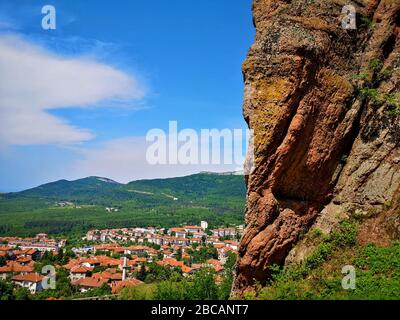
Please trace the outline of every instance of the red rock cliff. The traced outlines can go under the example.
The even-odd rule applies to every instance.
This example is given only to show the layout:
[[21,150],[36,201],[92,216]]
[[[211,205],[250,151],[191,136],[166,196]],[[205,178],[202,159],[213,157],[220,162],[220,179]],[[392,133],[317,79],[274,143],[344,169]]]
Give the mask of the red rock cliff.
[[[300,239],[316,224],[328,233],[339,221],[358,211],[380,210],[398,198],[400,187],[400,119],[399,115],[400,61],[400,0],[363,0],[353,1],[331,0],[253,0],[253,10],[256,38],[243,65],[245,83],[244,116],[250,128],[254,129],[255,170],[247,178],[246,228],[240,246],[234,290],[238,294],[252,286],[255,279],[263,284],[268,277],[268,266],[302,259],[309,249]],[[342,28],[342,7],[350,3],[357,9],[357,30]]]

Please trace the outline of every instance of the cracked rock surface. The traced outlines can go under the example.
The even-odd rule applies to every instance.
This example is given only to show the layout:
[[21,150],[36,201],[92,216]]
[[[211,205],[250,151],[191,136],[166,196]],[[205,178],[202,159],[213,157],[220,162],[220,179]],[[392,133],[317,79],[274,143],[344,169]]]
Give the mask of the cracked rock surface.
[[[240,245],[233,293],[240,294],[259,282],[263,285],[269,276],[268,265],[302,260],[310,250],[301,240],[311,228],[316,226],[328,233],[342,220],[357,212],[379,210],[397,201],[400,193],[400,106],[400,0],[364,0],[352,1],[330,0],[253,0],[253,10],[256,38],[243,65],[245,88],[243,108],[244,116],[250,128],[254,130],[254,149],[255,169],[247,178],[246,228]],[[357,30],[342,28],[342,7],[351,3],[357,10]]]

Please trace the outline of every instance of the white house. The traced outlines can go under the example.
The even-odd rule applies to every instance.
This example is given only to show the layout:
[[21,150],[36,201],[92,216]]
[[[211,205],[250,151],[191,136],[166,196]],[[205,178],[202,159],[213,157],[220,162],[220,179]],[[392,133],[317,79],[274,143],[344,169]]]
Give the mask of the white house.
[[203,230],[204,229],[200,226],[184,226],[183,228],[187,233],[202,232]]
[[93,270],[94,269],[89,267],[83,266],[79,266],[79,265],[70,269],[70,277],[71,281],[76,281],[83,278],[86,278],[88,274],[88,272]]
[[42,284],[43,276],[40,275],[36,273],[31,273],[27,274],[23,274],[17,275],[12,278],[12,280],[15,284],[28,289],[32,294],[34,294],[43,290]]
[[176,238],[186,238],[188,231],[187,231],[183,228],[172,228],[169,230],[169,234],[173,234],[174,233]]
[[231,240],[226,240],[225,243],[225,245],[233,250],[238,250],[239,244],[238,242]]

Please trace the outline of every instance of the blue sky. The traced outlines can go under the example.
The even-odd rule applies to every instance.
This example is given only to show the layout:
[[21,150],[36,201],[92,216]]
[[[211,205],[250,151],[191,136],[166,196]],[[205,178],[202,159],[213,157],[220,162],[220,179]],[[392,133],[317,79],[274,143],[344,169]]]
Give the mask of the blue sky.
[[[0,79],[0,117],[0,162],[0,191],[19,190],[62,178],[72,179],[92,175],[106,176],[124,182],[137,179],[180,175],[198,171],[199,167],[183,168],[164,167],[156,170],[143,164],[137,155],[146,149],[141,140],[151,128],[168,129],[168,121],[177,119],[179,128],[192,128],[196,130],[203,128],[245,128],[241,107],[243,92],[241,65],[254,37],[251,13],[251,0],[215,0],[127,1],[68,0],[58,1],[0,0],[0,44],[18,59],[3,54],[0,58],[10,77]],[[50,3],[56,7],[57,30],[43,30],[41,26],[41,7]]]

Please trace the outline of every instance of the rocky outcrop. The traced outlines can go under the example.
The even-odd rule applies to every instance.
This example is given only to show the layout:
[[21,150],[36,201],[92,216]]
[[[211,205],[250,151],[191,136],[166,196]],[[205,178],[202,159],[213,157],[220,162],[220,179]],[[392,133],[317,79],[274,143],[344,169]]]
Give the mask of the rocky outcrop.
[[[301,260],[311,250],[301,239],[315,226],[329,233],[339,221],[355,213],[362,214],[380,210],[398,200],[400,187],[400,119],[399,115],[400,65],[400,0],[363,0],[353,1],[331,0],[253,0],[253,10],[256,38],[243,65],[245,85],[244,104],[244,116],[250,128],[254,130],[254,149],[255,169],[247,178],[246,228],[240,246],[234,292],[240,294],[257,282],[265,283],[269,276],[268,269],[269,265]],[[357,30],[342,28],[342,7],[349,4],[353,5],[357,12]]]

